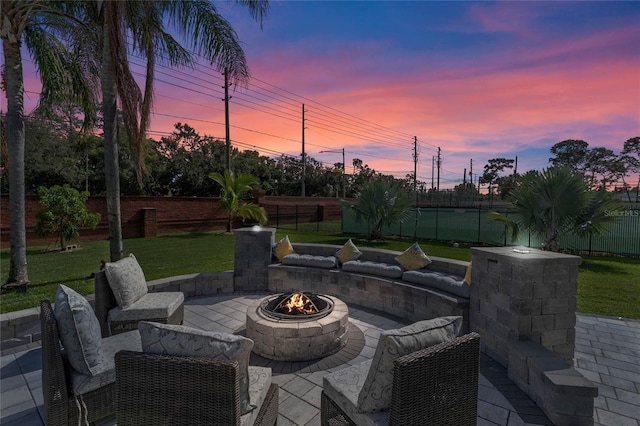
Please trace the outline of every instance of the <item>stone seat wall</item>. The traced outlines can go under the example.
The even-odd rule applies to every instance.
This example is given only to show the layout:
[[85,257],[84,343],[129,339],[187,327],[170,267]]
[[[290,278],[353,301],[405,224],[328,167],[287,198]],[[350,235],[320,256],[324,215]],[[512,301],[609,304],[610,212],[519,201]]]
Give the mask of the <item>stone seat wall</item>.
[[[414,321],[444,316],[457,315],[464,317],[463,329],[466,333],[469,329],[469,299],[435,289],[387,277],[344,271],[338,267],[327,269],[301,266],[283,265],[279,263],[274,263],[268,266],[268,291],[278,293],[295,290],[332,295],[348,303],[374,309]],[[463,278],[468,262],[435,257],[430,257],[432,261],[427,270]],[[363,247],[358,249],[364,254],[357,260],[396,264],[395,257],[401,253],[389,250]],[[296,253],[318,256],[333,256],[341,246],[324,244],[297,244],[292,244]]]

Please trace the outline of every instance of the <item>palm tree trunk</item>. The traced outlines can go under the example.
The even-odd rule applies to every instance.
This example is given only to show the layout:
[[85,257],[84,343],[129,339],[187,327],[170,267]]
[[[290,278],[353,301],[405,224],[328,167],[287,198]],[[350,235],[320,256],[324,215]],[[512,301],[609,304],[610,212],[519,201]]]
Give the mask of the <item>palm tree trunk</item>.
[[13,42],[3,39],[4,60],[5,64],[4,68],[6,83],[7,104],[6,125],[8,144],[10,216],[10,268],[7,282],[14,282],[20,285],[28,283],[26,248],[25,201],[25,186],[24,182],[25,176],[24,151],[25,143],[24,120],[24,94],[20,36]]
[[103,99],[104,139],[104,162],[107,208],[107,216],[109,231],[110,258],[112,262],[121,259],[123,251],[120,204],[119,163],[118,154],[117,119],[117,90],[110,48],[109,35],[104,24],[105,30],[103,36],[102,68],[101,85]]

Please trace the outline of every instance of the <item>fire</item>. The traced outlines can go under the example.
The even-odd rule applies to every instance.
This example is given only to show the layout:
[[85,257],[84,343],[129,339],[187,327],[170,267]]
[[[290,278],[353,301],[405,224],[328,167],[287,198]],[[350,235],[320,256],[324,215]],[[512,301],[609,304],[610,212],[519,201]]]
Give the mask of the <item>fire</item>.
[[316,308],[312,301],[305,295],[302,293],[293,293],[290,297],[281,302],[276,309],[278,311],[289,314],[312,314],[317,312]]

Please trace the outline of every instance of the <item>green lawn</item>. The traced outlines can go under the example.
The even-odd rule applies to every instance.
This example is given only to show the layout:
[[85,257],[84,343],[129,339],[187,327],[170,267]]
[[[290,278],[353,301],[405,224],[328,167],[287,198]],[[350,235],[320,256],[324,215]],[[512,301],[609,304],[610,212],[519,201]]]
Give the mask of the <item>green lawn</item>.
[[[233,270],[234,237],[220,232],[197,233],[165,235],[154,238],[125,239],[124,244],[124,254],[134,253],[138,259],[148,280],[191,273]],[[106,241],[80,243],[78,251],[43,253],[41,247],[29,248],[27,254],[31,284],[27,293],[9,292],[0,296],[0,312],[4,313],[38,306],[40,298],[53,299],[58,284],[64,284],[84,294],[93,293],[92,272],[98,270],[102,259],[108,259],[109,249]],[[578,312],[640,319],[640,260],[615,257],[583,257],[578,279]],[[338,233],[317,233],[314,229],[304,230],[302,226],[297,230],[280,228],[276,234],[276,241],[288,234],[292,242],[310,242],[342,245],[349,237]],[[420,245],[426,253],[434,256],[467,260],[471,259],[469,247],[463,246],[457,248],[444,244],[420,241]],[[412,242],[406,239],[389,238],[384,241],[371,243],[359,236],[351,236],[357,246],[369,246],[400,251],[405,250]],[[7,279],[9,260],[9,250],[1,250],[0,255],[0,279],[3,284]]]

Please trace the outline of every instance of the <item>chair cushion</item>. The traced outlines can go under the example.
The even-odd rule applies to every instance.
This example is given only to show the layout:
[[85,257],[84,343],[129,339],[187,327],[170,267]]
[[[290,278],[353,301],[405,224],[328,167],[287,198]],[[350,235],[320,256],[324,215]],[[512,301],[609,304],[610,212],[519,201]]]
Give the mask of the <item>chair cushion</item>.
[[[248,392],[251,405],[255,407],[261,407],[264,401],[270,386],[271,386],[271,368],[263,367],[249,366],[248,369],[249,385]],[[241,425],[244,426],[254,425],[259,409],[256,409],[241,415]]]
[[396,330],[387,330],[382,332],[365,382],[358,397],[358,411],[363,412],[386,410],[390,408],[394,368],[394,362],[397,358],[431,346],[457,337],[462,325],[462,316],[450,316],[421,321]]
[[400,266],[377,262],[354,260],[344,263],[342,266],[343,271],[350,272],[362,273],[390,278],[400,278],[402,275],[402,270]]
[[145,276],[134,255],[132,254],[115,262],[109,262],[105,264],[105,273],[110,286],[117,302],[121,308],[126,309],[138,300],[148,292]]
[[124,310],[118,306],[110,310],[108,314],[108,322],[115,321],[134,321],[155,319],[168,318],[184,303],[184,294],[181,292],[156,292],[152,293],[148,293]]
[[249,391],[249,378],[248,371],[249,357],[254,345],[253,341],[245,337],[219,332],[212,332],[179,325],[164,324],[142,321],[137,324],[141,335],[142,351],[147,353],[215,358],[238,361],[240,373],[240,389],[241,413],[244,414],[256,407],[251,405]]
[[336,257],[332,256],[317,256],[306,254],[301,254],[293,253],[287,255],[283,257],[281,261],[283,266],[284,265],[314,267],[326,269],[330,269],[336,267]]
[[404,270],[413,270],[420,269],[432,263],[431,259],[425,254],[417,242],[415,242],[412,246],[407,249],[401,254],[394,259],[401,265]]
[[422,269],[420,270],[405,271],[402,275],[402,280],[412,283],[441,290],[461,297],[468,298],[470,297],[470,286],[460,279],[460,278],[437,272]]
[[286,236],[276,243],[273,247],[273,253],[277,260],[281,262],[283,258],[287,255],[294,253],[294,250],[290,242],[288,235],[284,235]]
[[118,351],[125,350],[141,352],[141,344],[140,333],[136,330],[134,330],[102,339],[102,360],[93,375],[86,375],[73,370],[71,376],[71,386],[74,394],[84,394],[115,382],[115,363],[114,356]]
[[83,296],[67,286],[59,285],[56,294],[54,313],[58,328],[59,336],[71,367],[79,372],[89,376],[97,373],[103,360],[101,348],[102,342],[100,324],[91,306]]
[[360,413],[357,409],[358,396],[367,377],[371,365],[372,359],[359,364],[342,369],[323,376],[323,391],[355,424],[371,426],[388,425],[389,420],[390,410],[370,413]]
[[342,264],[349,261],[356,260],[363,254],[354,244],[350,238],[343,246],[343,247],[336,252],[335,255]]

